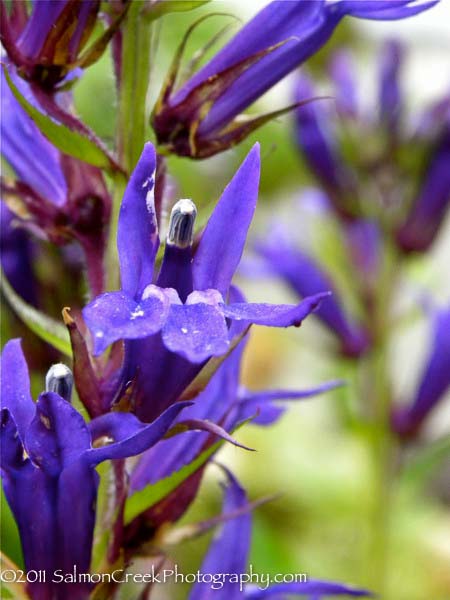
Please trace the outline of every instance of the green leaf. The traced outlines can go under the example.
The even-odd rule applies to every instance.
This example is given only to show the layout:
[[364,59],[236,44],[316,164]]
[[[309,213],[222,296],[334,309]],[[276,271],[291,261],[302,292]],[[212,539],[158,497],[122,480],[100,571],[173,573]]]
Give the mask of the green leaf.
[[145,11],[145,17],[151,20],[156,20],[169,13],[190,11],[210,2],[210,0],[173,0],[170,2],[160,0],[160,1],[153,4]]
[[48,116],[41,112],[30,103],[20,92],[13,82],[5,65],[3,65],[5,76],[12,93],[20,105],[41,131],[60,151],[95,166],[111,170],[116,168],[112,163],[110,157],[92,140],[76,131],[73,130],[64,125],[56,123]]
[[194,460],[169,476],[155,483],[147,486],[131,495],[127,500],[125,507],[124,521],[127,526],[133,519],[143,512],[163,499],[206,463],[211,456],[226,441],[220,440],[205,450]]
[[18,317],[39,337],[67,356],[72,357],[71,346],[68,332],[64,326],[54,319],[42,313],[27,303],[17,295],[7,280],[2,270],[0,273],[0,288],[5,297]]

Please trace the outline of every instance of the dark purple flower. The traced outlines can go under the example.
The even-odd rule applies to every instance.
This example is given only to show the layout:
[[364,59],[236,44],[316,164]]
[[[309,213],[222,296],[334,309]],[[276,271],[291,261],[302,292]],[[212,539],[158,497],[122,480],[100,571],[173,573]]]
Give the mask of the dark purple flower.
[[348,315],[340,300],[331,278],[316,261],[305,252],[296,247],[283,232],[279,231],[278,233],[266,236],[266,239],[255,244],[256,251],[264,260],[273,273],[279,276],[301,297],[326,291],[332,291],[332,295],[323,302],[316,311],[316,316],[336,335],[340,342],[342,352],[349,356],[358,356],[366,350],[369,344],[369,339],[366,331]]
[[447,212],[450,202],[450,123],[443,132],[426,165],[421,188],[417,197],[413,202],[405,221],[399,228],[397,232],[397,241],[400,247],[406,252],[417,251],[426,251],[434,241]]
[[154,274],[154,263],[159,243],[153,196],[156,157],[153,145],[147,144],[126,188],[119,218],[118,243],[122,289],[99,296],[83,310],[83,316],[93,336],[95,354],[100,354],[116,340],[126,340],[123,382],[133,382],[135,409],[143,420],[150,420],[177,397],[211,357],[227,354],[233,340],[233,322],[279,327],[298,326],[311,311],[315,310],[326,293],[307,298],[297,305],[250,304],[245,302],[226,303],[231,281],[240,261],[250,223],[256,206],[259,180],[259,146],[254,147],[223,193],[194,250],[192,243],[196,208],[190,200],[180,200],[173,209],[160,273]]
[[288,595],[317,600],[334,596],[347,596],[360,597],[371,596],[369,592],[342,584],[332,582],[313,580],[288,583],[276,583],[267,587],[266,584],[259,586],[247,576],[251,535],[252,519],[246,493],[234,476],[226,469],[222,467],[226,476],[226,482],[223,486],[224,496],[222,511],[224,517],[240,511],[239,517],[225,519],[219,534],[215,536],[211,544],[200,568],[199,573],[215,575],[219,578],[221,574],[229,574],[213,587],[211,582],[197,582],[191,590],[188,600],[258,600],[268,598],[279,598]]
[[[18,180],[12,181],[2,176],[1,186],[3,199],[7,201],[11,198],[23,226],[39,237],[49,240],[57,244],[64,244],[75,239],[81,244],[87,259],[89,280],[94,294],[103,290],[102,260],[111,201],[100,169],[59,152],[44,136],[15,99],[1,70],[1,99],[2,117],[1,121],[2,155],[16,174]],[[25,98],[40,110],[28,84],[11,72],[14,83]]]
[[437,310],[433,318],[433,338],[428,357],[417,389],[411,402],[403,406],[398,407],[394,412],[393,421],[394,430],[402,437],[414,436],[433,409],[443,398],[450,386],[450,306],[443,309]]
[[390,131],[391,136],[398,129],[402,108],[402,96],[399,81],[400,72],[402,64],[403,50],[402,46],[396,40],[390,40],[383,46],[380,67],[379,100],[380,117]]
[[8,341],[4,348],[1,360],[1,393],[2,409],[1,432],[1,467],[4,490],[18,526],[27,570],[45,570],[46,582],[28,584],[32,600],[86,599],[89,594],[89,584],[78,582],[64,585],[52,582],[54,572],[60,568],[63,574],[77,569],[80,574],[89,572],[94,525],[98,478],[95,468],[101,462],[111,459],[121,459],[142,453],[162,438],[168,430],[177,414],[190,403],[179,403],[171,407],[151,424],[145,425],[130,413],[111,413],[93,420],[87,425],[81,416],[70,404],[72,375],[65,365],[54,365],[50,370],[46,380],[47,391],[34,404],[30,392],[28,368],[20,346],[20,339]]
[[1,0],[0,6],[1,14],[1,41],[10,61],[15,65],[22,76],[36,83],[44,89],[51,90],[64,79],[71,70],[88,65],[98,58],[120,23],[121,18],[117,19],[87,51],[82,53],[96,25],[101,0],[39,0],[32,3],[31,13],[28,15],[27,2],[12,2],[9,14],[5,2]]
[[356,2],[320,0],[313,1],[295,0],[288,2],[273,1],[239,31],[220,52],[176,91],[172,90],[178,63],[174,65],[151,119],[159,143],[172,152],[197,158],[203,158],[224,150],[243,139],[248,133],[267,120],[263,117],[244,122],[235,118],[271,87],[316,52],[328,41],[339,22],[346,16],[382,20],[400,19],[419,13],[434,5],[435,1],[419,3],[414,0],[386,0],[382,3],[362,0]]

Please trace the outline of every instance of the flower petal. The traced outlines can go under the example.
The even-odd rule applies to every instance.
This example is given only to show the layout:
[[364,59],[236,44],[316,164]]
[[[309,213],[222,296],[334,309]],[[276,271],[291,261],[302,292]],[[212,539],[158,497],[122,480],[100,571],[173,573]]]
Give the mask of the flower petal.
[[162,340],[167,349],[184,357],[192,363],[201,363],[212,356],[219,356],[226,353],[229,346],[228,331],[225,319],[222,312],[217,304],[208,302],[206,297],[204,301],[200,301],[196,303],[181,305],[172,305],[166,322],[162,330]]
[[372,596],[371,592],[346,585],[338,583],[314,580],[310,580],[305,582],[299,582],[275,584],[263,590],[255,586],[249,586],[245,589],[244,598],[248,600],[260,600],[273,597],[278,599],[286,594],[290,595],[305,596],[319,600],[324,596],[344,596],[363,597]]
[[90,427],[94,439],[104,436],[113,440],[106,445],[88,450],[84,455],[91,465],[96,465],[105,460],[124,458],[140,454],[162,439],[177,416],[183,409],[191,405],[191,402],[180,402],[171,406],[151,424],[142,423],[137,417],[129,413],[109,413],[97,418],[91,422]]
[[1,379],[0,398],[2,408],[7,408],[13,417],[17,427],[22,442],[24,441],[26,432],[35,415],[36,407],[31,397],[29,373],[27,364],[21,348],[21,339],[12,339],[6,343],[2,352],[0,368],[1,372]]
[[154,191],[156,164],[156,156],[154,147],[151,143],[147,143],[127,185],[121,206],[119,218],[117,243],[118,247],[122,288],[123,292],[138,301],[146,286],[152,283],[154,262],[159,245],[158,230],[154,205]]
[[83,417],[65,400],[55,393],[51,392],[46,392],[41,394],[36,405],[36,415],[29,427],[25,439],[25,449],[34,463],[51,476],[58,476],[64,468],[79,458],[90,447],[91,441],[90,435]]
[[243,303],[236,303],[223,306],[223,312],[226,317],[236,320],[256,324],[275,327],[280,327],[299,326],[308,315],[319,307],[321,301],[329,296],[330,292],[324,292],[306,298],[297,305],[282,305]]
[[109,292],[101,295],[83,309],[83,317],[93,336],[94,344],[94,354],[99,355],[112,343],[120,339],[138,339],[153,335],[161,329],[168,315],[170,303],[169,296],[155,286],[151,285],[146,288],[143,300],[139,304],[123,292]]
[[[199,572],[213,574],[229,573],[238,575],[247,571],[247,565],[251,536],[251,513],[247,512],[233,519],[225,521],[221,527],[220,534],[214,536]],[[211,583],[196,583],[193,587],[189,596],[189,600],[208,600],[212,598],[216,600],[238,600],[243,597],[238,583],[233,583],[228,578],[220,589],[211,590]],[[248,503],[246,492],[229,470],[223,468],[228,480],[224,488],[224,499],[222,509],[224,515],[245,507]]]
[[256,207],[260,172],[260,157],[259,144],[255,144],[250,152],[231,181],[225,189],[212,214],[201,237],[193,262],[193,278],[195,290],[216,289],[226,298],[231,281],[241,259],[249,227]]

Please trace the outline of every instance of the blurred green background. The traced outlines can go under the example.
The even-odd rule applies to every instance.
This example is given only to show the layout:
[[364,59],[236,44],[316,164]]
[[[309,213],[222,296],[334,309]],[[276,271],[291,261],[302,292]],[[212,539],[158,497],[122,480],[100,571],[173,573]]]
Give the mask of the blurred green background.
[[[218,459],[233,468],[253,499],[279,492],[279,498],[255,510],[251,559],[255,573],[305,573],[312,578],[334,579],[364,586],[371,580],[370,536],[373,492],[365,433],[348,420],[348,406],[365,401],[355,396],[353,365],[333,357],[331,338],[312,317],[298,330],[272,330],[254,327],[246,356],[243,377],[248,388],[309,387],[328,379],[347,378],[347,387],[320,397],[293,404],[278,424],[268,428],[247,427],[238,433],[240,441],[258,450],[253,454],[231,447],[223,448]],[[426,476],[420,468],[410,471],[394,486],[390,519],[387,600],[450,600],[450,463],[448,459]],[[294,146],[291,117],[285,117],[267,125],[236,148],[203,162],[170,157],[168,170],[177,183],[177,196],[192,198],[200,208],[200,222],[205,220],[227,182],[256,139],[262,145],[262,175],[259,207],[251,235],[269,235],[270,216],[278,213],[281,206],[297,198],[304,187],[314,183]],[[339,45],[351,45],[358,59],[362,101],[369,106],[374,100],[375,63],[382,39],[397,34],[409,45],[408,68],[405,74],[408,107],[415,109],[445,90],[450,72],[450,25],[449,2],[442,2],[444,6],[402,23],[344,23],[328,45],[307,65],[320,77],[328,54]],[[115,91],[109,55],[88,70],[75,89],[75,106],[83,118],[106,142],[113,143],[116,114]],[[149,89],[149,110],[156,97],[171,57],[186,28],[199,15],[208,11],[231,12],[247,20],[263,3],[215,2],[192,13],[165,16],[160,22],[159,43]],[[404,396],[412,390],[426,349],[428,331],[420,318],[394,332],[391,354],[391,370],[397,395]],[[404,292],[422,287],[440,299],[450,297],[448,270],[450,254],[450,228],[447,224],[429,256],[411,261]],[[220,470],[211,465],[196,501],[183,520],[183,524],[217,514],[220,509]],[[251,300],[294,301],[294,297],[283,285],[271,280],[249,281],[242,277],[239,282]],[[198,570],[210,536],[175,547],[173,557],[184,573]],[[253,107],[256,112],[281,107],[291,102],[291,78],[286,79]],[[223,25],[223,17],[217,17],[203,24],[192,37],[187,50],[187,58]],[[3,548],[19,563],[20,553],[7,510],[3,505]],[[427,433],[430,446],[448,429],[450,408],[447,403],[437,413]],[[321,223],[312,224],[300,208],[292,217],[301,232],[308,228],[309,238],[329,230]],[[155,600],[186,598],[186,587],[158,586]],[[328,244],[324,260],[331,265],[337,260]],[[34,374],[35,392],[41,388],[44,374]],[[418,462],[425,454],[424,447],[411,449]]]

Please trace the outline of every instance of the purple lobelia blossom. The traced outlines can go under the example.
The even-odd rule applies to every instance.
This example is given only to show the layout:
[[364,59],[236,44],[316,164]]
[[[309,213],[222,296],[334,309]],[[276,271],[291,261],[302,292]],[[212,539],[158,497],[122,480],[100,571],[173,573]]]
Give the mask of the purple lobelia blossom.
[[294,0],[289,2],[273,1],[239,31],[221,51],[177,90],[173,90],[181,53],[178,54],[154,111],[152,121],[159,144],[171,152],[196,158],[208,157],[237,143],[257,127],[279,112],[243,121],[236,117],[276,83],[315,53],[328,41],[339,22],[346,16],[379,20],[401,19],[421,12],[434,5],[435,1],[421,3],[414,0],[355,1],[339,0]]
[[101,462],[111,459],[121,459],[142,453],[163,437],[177,414],[190,403],[179,403],[171,407],[151,424],[143,424],[132,414],[112,413],[95,419],[88,424],[70,404],[72,377],[70,370],[62,364],[52,366],[46,378],[46,390],[35,404],[31,398],[28,370],[20,345],[20,340],[16,339],[6,343],[1,360],[1,395],[2,407],[1,430],[1,469],[5,493],[19,528],[26,569],[46,571],[46,582],[29,583],[29,591],[33,600],[60,600],[67,598],[82,600],[89,596],[89,584],[81,582],[63,584],[52,582],[54,572],[60,568],[62,573],[74,572],[87,573],[89,569],[94,526],[98,478],[95,468]]
[[[338,381],[328,382],[314,388],[305,390],[249,390],[240,385],[242,356],[249,336],[245,336],[230,356],[226,359],[213,376],[204,390],[197,396],[194,404],[183,412],[183,421],[205,421],[217,424],[230,433],[243,422],[251,418],[251,424],[263,426],[271,425],[282,416],[290,402],[310,398],[333,389],[342,383]],[[215,443],[216,439],[207,433],[190,431],[180,436],[163,440],[141,456],[130,475],[130,491],[134,493],[171,475],[183,466],[192,462]],[[130,523],[127,535],[130,543],[144,530],[150,526],[154,528],[166,522],[174,522],[184,513],[196,495],[206,463],[205,461],[173,494]],[[233,324],[235,335],[245,332],[245,325],[238,323]],[[244,301],[244,297],[233,287],[231,291],[234,301]]]
[[402,437],[411,437],[417,434],[426,419],[435,407],[443,398],[450,386],[450,307],[437,310],[433,317],[433,323],[432,342],[428,358],[421,377],[419,385],[411,402],[396,409],[393,416],[393,428]]
[[370,340],[364,328],[348,315],[339,297],[331,278],[315,260],[291,241],[285,231],[278,230],[277,234],[269,236],[263,241],[255,243],[255,250],[264,260],[270,271],[279,276],[301,297],[319,293],[328,290],[333,292],[331,297],[321,304],[316,312],[317,317],[336,335],[340,342],[341,350],[346,356],[358,356],[368,348]]
[[250,223],[256,206],[259,180],[259,146],[254,147],[222,195],[194,249],[192,243],[196,208],[190,200],[181,200],[173,207],[162,264],[158,274],[154,274],[154,264],[159,242],[153,195],[156,159],[153,145],[147,144],[127,186],[119,215],[118,244],[122,290],[101,295],[83,309],[83,317],[93,336],[95,355],[101,354],[109,345],[118,340],[125,340],[125,355],[122,379],[124,383],[131,382],[135,413],[145,421],[150,420],[176,399],[211,357],[224,356],[233,344],[233,328],[229,325],[237,321],[246,325],[257,324],[278,327],[299,326],[304,318],[318,306],[327,293],[320,293],[305,299],[298,305],[251,304],[244,302],[227,302],[231,280],[240,261]]
[[223,486],[224,498],[222,511],[225,517],[238,513],[235,517],[226,519],[219,534],[214,537],[201,566],[200,573],[215,576],[217,580],[196,583],[190,593],[189,600],[261,600],[267,598],[276,598],[296,596],[314,600],[336,596],[364,597],[372,595],[369,592],[339,583],[315,580],[273,584],[268,586],[266,582],[255,583],[255,572],[252,581],[248,572],[248,568],[252,521],[248,499],[245,491],[230,471],[222,467],[226,476],[226,482]]
[[49,91],[62,81],[70,71],[76,68],[89,66],[99,57],[119,25],[125,13],[123,12],[88,50],[83,51],[91,36],[96,25],[101,0],[39,0],[32,3],[31,13],[29,15],[26,2],[12,2],[9,13],[5,1],[1,0],[0,4],[1,16],[1,41],[11,62],[15,64],[20,74]]
[[[2,70],[1,76],[1,99],[2,117],[1,121],[2,155],[12,168],[17,178],[14,182],[2,176],[1,184],[2,198],[15,209],[22,225],[37,236],[58,244],[64,244],[75,239],[81,245],[86,256],[89,280],[93,293],[100,293],[103,288],[103,277],[102,260],[111,201],[100,169],[61,153],[48,141],[15,99],[6,81]],[[22,95],[33,105],[37,105],[29,85],[11,71],[11,77]],[[65,94],[60,94],[61,101],[66,102]]]

